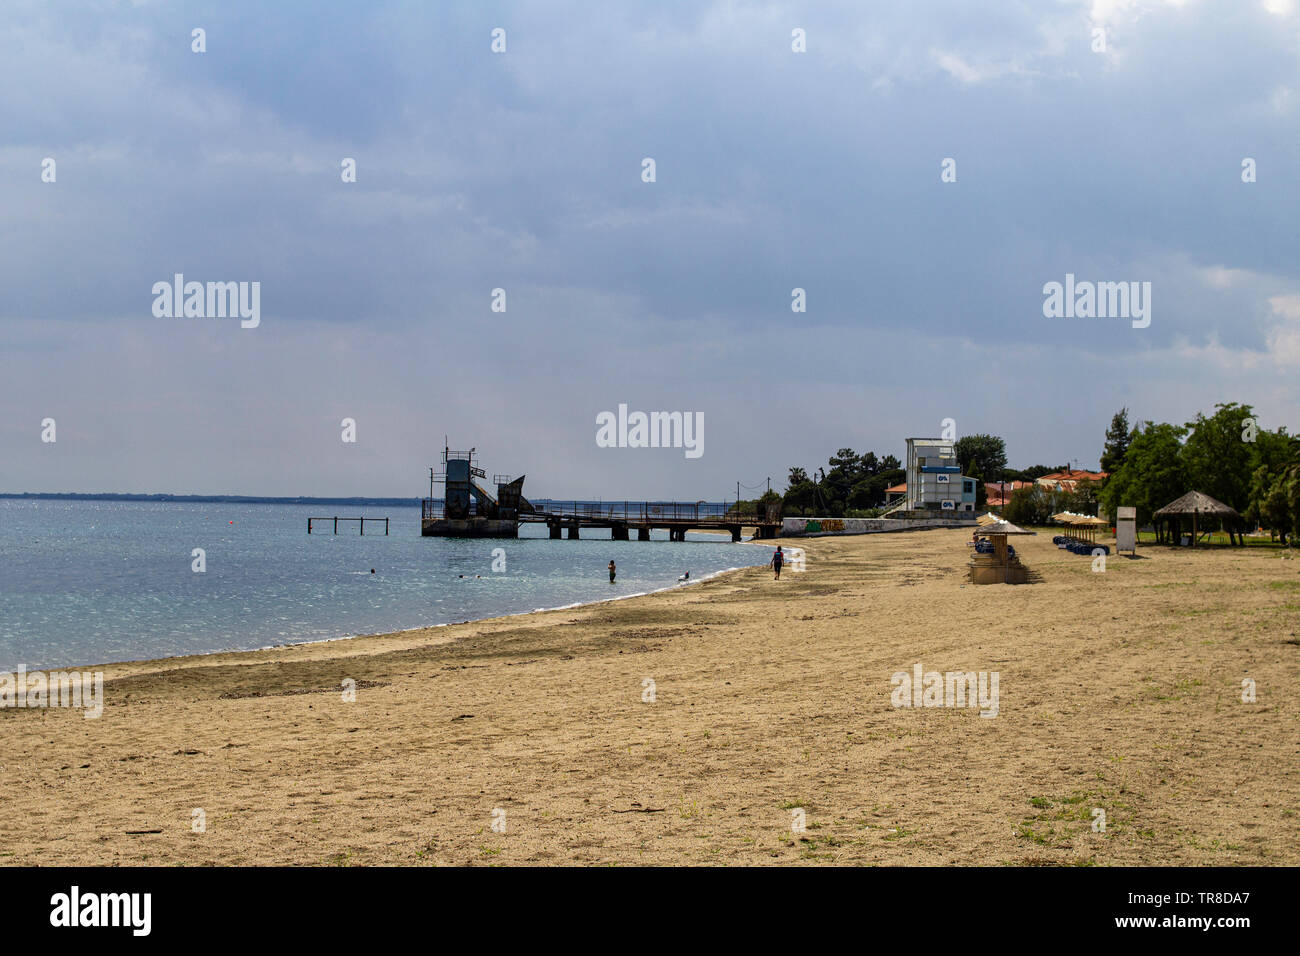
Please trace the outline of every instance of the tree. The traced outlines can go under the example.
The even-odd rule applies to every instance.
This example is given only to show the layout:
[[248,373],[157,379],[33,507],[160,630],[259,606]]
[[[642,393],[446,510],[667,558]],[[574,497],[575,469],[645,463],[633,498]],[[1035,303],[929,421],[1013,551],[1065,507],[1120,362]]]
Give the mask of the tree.
[[841,448],[828,460],[829,470],[825,472],[821,484],[829,506],[831,516],[842,516],[851,490],[863,476],[861,458],[850,448]]
[[1263,503],[1262,516],[1265,526],[1279,535],[1282,543],[1286,545],[1288,535],[1292,536],[1292,544],[1295,544],[1295,536],[1300,530],[1300,476],[1300,466],[1277,476],[1271,484]]
[[1104,485],[1100,493],[1100,504],[1113,516],[1120,505],[1136,507],[1139,526],[1149,524],[1155,511],[1188,491],[1187,473],[1182,454],[1182,440],[1186,433],[1185,428],[1164,423],[1158,424],[1148,421],[1144,428],[1136,429],[1122,464]]
[[1286,434],[1285,428],[1275,432],[1259,432],[1254,456],[1259,465],[1252,472],[1248,495],[1248,504],[1242,515],[1255,526],[1266,528],[1286,545],[1289,534],[1295,545],[1300,527],[1300,442]]
[[984,434],[963,436],[955,442],[954,447],[961,473],[974,478],[978,474],[982,479],[993,480],[1005,471],[1007,463],[1005,444],[1002,438]]
[[1048,524],[1051,515],[1065,509],[1062,504],[1063,494],[1053,489],[1048,489],[1041,486],[1033,485],[1015,490],[1002,512],[1003,518],[1011,523],[1023,526]]
[[1300,439],[1287,434],[1286,427],[1273,431],[1259,430],[1251,449],[1251,475],[1261,466],[1266,467],[1269,475],[1276,476],[1293,464],[1300,461]]
[[787,485],[791,488],[795,486],[810,481],[806,472],[802,467],[796,467],[789,468]]
[[1084,514],[1096,514],[1099,504],[1098,484],[1086,479],[1076,481],[1072,490],[1064,494],[1063,510]]
[[884,497],[881,491],[883,487],[878,476],[873,476],[856,483],[848,495],[847,504],[849,508],[859,510],[873,508],[880,505]]
[[1103,472],[1112,473],[1122,465],[1133,435],[1128,419],[1128,411],[1126,406],[1113,416],[1111,424],[1105,435],[1105,447],[1100,459],[1100,467]]
[[974,482],[976,496],[975,505],[975,511],[983,511],[987,505],[987,493],[986,480],[984,474],[978,465],[973,465],[972,470],[968,473],[963,471],[964,476],[971,478]]
[[1215,413],[1208,418],[1198,412],[1195,421],[1187,424],[1190,433],[1182,450],[1190,488],[1201,491],[1240,511],[1245,510],[1248,503],[1252,472],[1252,443],[1242,439],[1246,419],[1255,419],[1252,406],[1235,403],[1217,403]]
[[805,515],[815,509],[817,497],[817,487],[815,483],[807,479],[789,486],[783,498],[783,510],[785,514],[794,514]]
[[847,502],[849,507],[855,509],[867,509],[881,506],[885,501],[887,488],[902,481],[906,475],[903,469],[879,470],[874,474],[858,482],[851,490]]

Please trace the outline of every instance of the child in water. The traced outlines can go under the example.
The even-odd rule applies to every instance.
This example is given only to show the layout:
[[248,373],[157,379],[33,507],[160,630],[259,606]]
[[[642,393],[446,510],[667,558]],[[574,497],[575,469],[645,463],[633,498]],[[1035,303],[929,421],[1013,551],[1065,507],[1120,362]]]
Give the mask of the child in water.
[[616,570],[615,562],[611,560],[608,565],[609,575],[609,579],[611,584],[615,582]]

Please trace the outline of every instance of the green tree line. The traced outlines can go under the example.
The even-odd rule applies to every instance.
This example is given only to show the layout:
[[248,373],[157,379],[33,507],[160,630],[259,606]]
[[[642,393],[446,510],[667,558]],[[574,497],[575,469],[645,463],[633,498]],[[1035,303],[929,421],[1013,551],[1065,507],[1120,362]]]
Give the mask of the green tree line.
[[1252,405],[1233,402],[1216,404],[1213,414],[1198,413],[1193,421],[1180,425],[1146,421],[1130,429],[1125,408],[1113,418],[1102,457],[1103,470],[1112,471],[1100,492],[1100,504],[1112,517],[1118,505],[1136,506],[1138,525],[1149,524],[1155,511],[1192,489],[1200,491],[1236,509],[1253,526],[1265,528],[1284,542],[1300,533],[1300,441],[1281,426],[1273,432],[1259,427]]
[[[1139,526],[1150,524],[1155,511],[1191,490],[1201,491],[1236,509],[1252,527],[1263,527],[1283,542],[1300,543],[1300,439],[1289,434],[1284,426],[1272,431],[1260,428],[1251,404],[1217,403],[1212,414],[1198,413],[1193,421],[1179,425],[1146,421],[1130,426],[1127,407],[1115,414],[1105,434],[1100,466],[1110,476],[1099,485],[1080,480],[1071,491],[1033,486],[1015,491],[1002,514],[1016,524],[1044,524],[1060,510],[1096,515],[1099,508],[1113,518],[1119,505],[1136,506]],[[782,510],[787,515],[839,517],[874,516],[885,502],[885,489],[905,481],[903,465],[894,455],[859,454],[843,447],[811,474],[802,467],[791,467]],[[980,433],[953,442],[962,474],[977,480],[977,509],[985,508],[985,482],[1033,481],[1047,474],[1068,470],[1068,465],[1036,465],[1019,470],[1008,466],[1004,439]]]
[[[885,503],[886,489],[904,481],[906,473],[902,462],[893,455],[878,456],[873,452],[859,454],[850,448],[842,448],[829,458],[826,466],[814,470],[812,474],[802,467],[790,467],[787,489],[783,498],[783,512],[788,515],[839,517],[869,517],[879,512]],[[985,500],[984,481],[1029,480],[1060,468],[1038,465],[1024,471],[1008,468],[1005,441],[997,436],[979,434],[962,437],[953,443],[962,475],[977,479],[977,507],[983,507]]]
[[873,515],[884,502],[886,488],[903,481],[905,472],[900,461],[893,455],[879,457],[873,452],[858,454],[850,448],[841,448],[828,459],[827,466],[816,470],[811,477],[803,467],[790,467],[788,478],[788,486],[783,499],[783,513],[789,515],[813,515],[829,517],[858,517]]

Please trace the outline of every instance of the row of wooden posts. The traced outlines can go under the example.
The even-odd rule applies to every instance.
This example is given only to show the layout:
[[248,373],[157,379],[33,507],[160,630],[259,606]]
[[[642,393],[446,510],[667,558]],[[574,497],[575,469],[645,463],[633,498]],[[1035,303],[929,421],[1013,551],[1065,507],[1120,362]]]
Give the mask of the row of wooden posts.
[[358,522],[360,527],[360,534],[364,535],[365,521],[377,522],[382,521],[384,525],[384,535],[389,535],[389,517],[352,517],[329,516],[325,517],[308,517],[307,534],[313,534],[313,521],[333,522],[333,533],[338,534],[338,525],[339,521],[347,522],[351,521]]

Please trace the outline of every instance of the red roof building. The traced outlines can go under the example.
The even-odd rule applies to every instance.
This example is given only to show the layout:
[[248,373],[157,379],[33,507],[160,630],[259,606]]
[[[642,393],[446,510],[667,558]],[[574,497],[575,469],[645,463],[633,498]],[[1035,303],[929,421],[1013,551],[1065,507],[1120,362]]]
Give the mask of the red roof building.
[[1002,507],[1009,502],[1014,491],[1032,486],[1033,482],[1019,480],[1006,482],[988,482],[984,483],[987,499],[987,506],[991,508]]
[[1109,477],[1109,473],[1103,472],[1093,472],[1082,470],[1067,470],[1042,476],[1037,479],[1037,484],[1052,490],[1073,491],[1077,482],[1084,481],[1099,483]]

